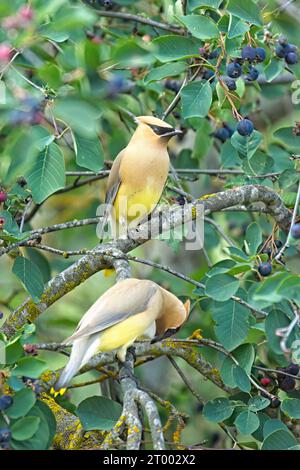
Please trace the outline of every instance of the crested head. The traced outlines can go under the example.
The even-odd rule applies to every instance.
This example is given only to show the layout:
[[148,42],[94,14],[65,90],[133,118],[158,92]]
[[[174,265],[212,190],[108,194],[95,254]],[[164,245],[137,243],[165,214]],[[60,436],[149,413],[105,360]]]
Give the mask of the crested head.
[[152,116],[137,116],[138,127],[140,127],[152,137],[162,140],[169,140],[173,136],[178,135],[182,133],[181,131],[174,128],[171,125],[160,119]]

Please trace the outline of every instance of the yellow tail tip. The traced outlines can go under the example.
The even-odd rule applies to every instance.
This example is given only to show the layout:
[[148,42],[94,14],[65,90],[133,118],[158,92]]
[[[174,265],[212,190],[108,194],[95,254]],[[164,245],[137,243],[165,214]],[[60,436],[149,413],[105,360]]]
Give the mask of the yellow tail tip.
[[51,387],[50,392],[50,394],[54,396],[55,397],[59,396],[60,394],[61,396],[66,392],[67,388],[62,388],[57,391],[53,388],[55,387]]
[[109,277],[114,273],[114,269],[105,269],[104,272],[104,277]]

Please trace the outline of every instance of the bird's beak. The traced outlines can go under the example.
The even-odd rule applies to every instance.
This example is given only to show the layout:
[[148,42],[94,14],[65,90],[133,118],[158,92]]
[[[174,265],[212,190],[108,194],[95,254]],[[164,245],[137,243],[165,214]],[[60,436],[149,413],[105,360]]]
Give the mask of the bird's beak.
[[183,132],[181,130],[177,129],[170,129],[170,131],[161,135],[161,137],[172,137],[174,136],[183,134]]

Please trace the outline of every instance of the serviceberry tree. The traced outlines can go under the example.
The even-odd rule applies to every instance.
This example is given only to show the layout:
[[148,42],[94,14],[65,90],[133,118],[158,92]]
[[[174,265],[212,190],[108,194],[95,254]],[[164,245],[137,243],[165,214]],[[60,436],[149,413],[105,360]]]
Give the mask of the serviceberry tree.
[[[0,250],[2,273],[0,285],[0,448],[5,449],[140,449],[145,440],[152,449],[191,449],[195,446],[249,449],[299,449],[300,390],[299,386],[300,342],[299,318],[300,299],[299,243],[300,235],[300,187],[299,170],[300,122],[299,7],[296,2],[221,0],[152,0],[77,1],[15,0],[0,3]],[[66,395],[54,399],[49,392],[70,352],[60,344],[73,330],[84,312],[114,281],[130,276],[151,278],[176,294],[191,299],[193,313],[177,335],[154,343],[138,341],[121,370],[113,354],[99,355],[92,359],[75,379]],[[100,219],[97,208],[104,198],[105,184],[114,157],[126,145],[134,129],[133,116],[156,115],[184,132],[170,144],[172,171],[160,205],[163,220],[171,222],[168,234],[157,232],[149,242],[147,224],[140,225],[138,240],[115,240],[100,244],[95,231]],[[204,211],[204,248],[190,251],[175,234],[181,224],[182,205],[190,222]],[[101,395],[99,384],[110,382],[111,395]],[[104,278],[101,270],[113,267],[118,277]],[[132,381],[133,370],[140,380]]]

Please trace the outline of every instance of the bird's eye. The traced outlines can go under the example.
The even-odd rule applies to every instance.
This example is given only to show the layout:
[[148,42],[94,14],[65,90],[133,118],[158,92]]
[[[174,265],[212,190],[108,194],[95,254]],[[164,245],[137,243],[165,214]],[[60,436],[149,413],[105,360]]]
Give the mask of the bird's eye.
[[165,135],[163,134],[168,134],[174,130],[173,128],[169,127],[160,126],[154,125],[149,124],[149,125],[156,135],[161,136]]

